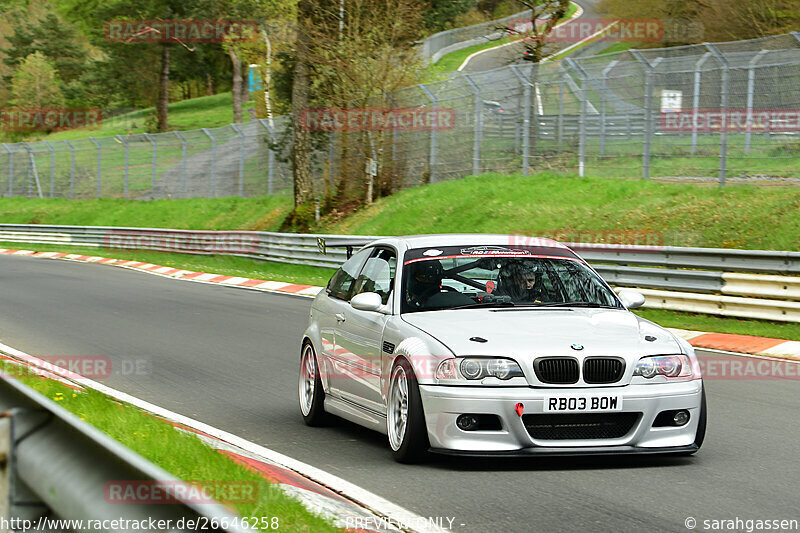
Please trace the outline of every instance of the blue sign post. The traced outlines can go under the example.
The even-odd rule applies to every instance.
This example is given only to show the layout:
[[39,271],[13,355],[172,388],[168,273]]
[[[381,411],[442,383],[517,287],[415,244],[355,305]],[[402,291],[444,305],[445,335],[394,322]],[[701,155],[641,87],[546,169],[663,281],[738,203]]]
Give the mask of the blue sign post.
[[262,83],[259,71],[257,70],[260,65],[254,64],[250,64],[248,71],[248,83],[249,91],[253,92],[262,90]]

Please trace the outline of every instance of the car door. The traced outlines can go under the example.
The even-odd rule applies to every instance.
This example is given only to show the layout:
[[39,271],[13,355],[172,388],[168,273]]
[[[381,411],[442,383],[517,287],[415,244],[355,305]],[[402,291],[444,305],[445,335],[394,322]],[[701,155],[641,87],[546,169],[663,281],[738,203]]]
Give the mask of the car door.
[[325,290],[327,295],[317,300],[314,311],[317,315],[316,320],[319,327],[322,345],[320,349],[321,354],[320,369],[323,381],[327,385],[329,393],[334,396],[341,396],[343,388],[342,380],[349,379],[350,372],[346,370],[347,355],[337,349],[335,336],[338,324],[345,319],[345,311],[350,308],[349,302],[355,281],[361,268],[372,252],[372,248],[359,252],[345,262],[332,277]]
[[[385,414],[385,406],[381,394],[381,365],[383,331],[389,316],[381,312],[357,310],[350,305],[344,312],[345,320],[337,324],[336,339],[337,353],[347,354],[346,364],[348,368],[350,378],[342,383],[342,395],[362,407],[383,415]],[[384,306],[389,302],[393,288],[396,268],[396,252],[389,248],[374,248],[374,250],[361,270],[349,298],[364,292],[374,292],[380,294]]]

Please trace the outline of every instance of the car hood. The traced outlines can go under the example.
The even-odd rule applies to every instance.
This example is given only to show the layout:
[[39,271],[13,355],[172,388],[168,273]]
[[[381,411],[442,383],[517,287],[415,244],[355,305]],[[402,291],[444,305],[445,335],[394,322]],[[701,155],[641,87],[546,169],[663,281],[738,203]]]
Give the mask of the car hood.
[[[681,347],[670,332],[625,310],[580,308],[560,309],[539,309],[522,310],[504,309],[447,310],[402,314],[403,320],[422,330],[444,344],[457,356],[478,355],[493,355],[511,357],[521,361],[543,356],[571,356],[580,358],[599,355],[623,357],[630,362],[644,355],[681,353]],[[470,340],[482,337],[486,342]]]

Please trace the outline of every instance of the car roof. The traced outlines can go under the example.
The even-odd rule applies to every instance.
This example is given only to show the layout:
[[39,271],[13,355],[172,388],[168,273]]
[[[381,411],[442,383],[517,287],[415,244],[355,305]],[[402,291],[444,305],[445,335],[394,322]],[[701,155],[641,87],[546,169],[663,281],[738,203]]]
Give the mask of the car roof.
[[461,233],[463,234],[437,234],[411,235],[383,238],[376,242],[388,243],[392,242],[396,243],[401,242],[407,249],[443,246],[498,246],[517,247],[522,246],[559,249],[562,253],[566,251],[574,253],[565,245],[552,239],[540,237],[534,237],[522,235]]

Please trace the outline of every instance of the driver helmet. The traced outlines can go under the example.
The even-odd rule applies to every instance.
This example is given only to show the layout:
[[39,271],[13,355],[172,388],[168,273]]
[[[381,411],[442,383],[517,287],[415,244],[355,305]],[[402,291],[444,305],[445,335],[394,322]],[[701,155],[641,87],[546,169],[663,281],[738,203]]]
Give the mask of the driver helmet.
[[511,260],[502,265],[498,277],[498,290],[505,294],[515,297],[521,297],[526,295],[529,291],[533,289],[533,284],[537,282],[540,272],[540,268],[538,264],[531,260]]
[[407,300],[414,303],[419,306],[423,304],[431,295],[439,291],[443,276],[443,268],[438,260],[428,260],[412,263],[409,267],[409,272],[407,288]]

